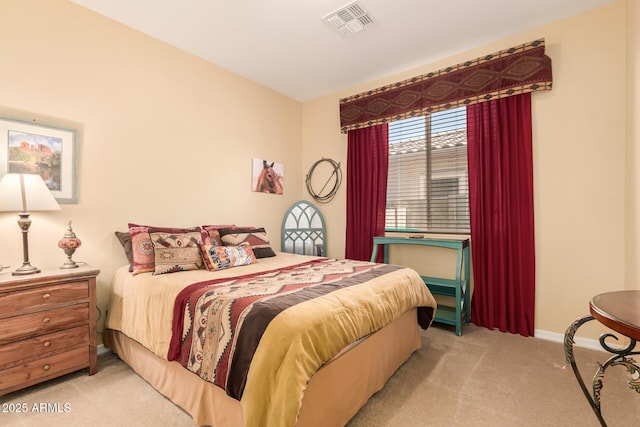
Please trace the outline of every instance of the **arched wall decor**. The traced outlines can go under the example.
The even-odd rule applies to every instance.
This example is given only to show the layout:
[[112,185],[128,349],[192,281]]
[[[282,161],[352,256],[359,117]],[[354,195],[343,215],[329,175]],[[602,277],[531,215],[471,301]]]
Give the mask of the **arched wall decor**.
[[325,222],[322,214],[315,205],[304,199],[293,204],[288,210],[283,218],[281,230],[281,249],[283,252],[309,255],[326,256],[326,231]]

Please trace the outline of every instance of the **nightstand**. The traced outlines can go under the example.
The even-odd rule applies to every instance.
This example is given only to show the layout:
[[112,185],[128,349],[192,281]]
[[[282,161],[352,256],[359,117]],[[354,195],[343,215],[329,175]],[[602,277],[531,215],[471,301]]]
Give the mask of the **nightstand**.
[[72,270],[54,269],[44,270],[40,273],[22,276],[13,276],[9,273],[0,274],[0,396],[19,389],[88,367],[89,375],[97,373],[96,324],[96,278],[100,271],[89,267],[80,267]]

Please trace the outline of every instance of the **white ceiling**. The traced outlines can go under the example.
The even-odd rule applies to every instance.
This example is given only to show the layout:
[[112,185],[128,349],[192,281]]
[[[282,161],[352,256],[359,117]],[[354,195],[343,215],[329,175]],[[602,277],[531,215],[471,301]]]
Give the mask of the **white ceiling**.
[[299,101],[303,102],[428,63],[441,58],[573,15],[614,1],[611,0],[357,0],[375,21],[362,31],[345,38],[320,19],[326,15],[351,2],[351,0],[69,0],[193,54]]

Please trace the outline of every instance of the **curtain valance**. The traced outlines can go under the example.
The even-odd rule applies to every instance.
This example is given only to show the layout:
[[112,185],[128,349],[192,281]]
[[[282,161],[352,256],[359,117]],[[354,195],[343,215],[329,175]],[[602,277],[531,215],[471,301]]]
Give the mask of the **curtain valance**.
[[340,105],[341,132],[346,133],[351,130],[422,115],[426,115],[434,112],[529,92],[552,89],[552,79],[551,59],[544,54],[544,39],[540,39],[437,71],[425,74],[342,99]]

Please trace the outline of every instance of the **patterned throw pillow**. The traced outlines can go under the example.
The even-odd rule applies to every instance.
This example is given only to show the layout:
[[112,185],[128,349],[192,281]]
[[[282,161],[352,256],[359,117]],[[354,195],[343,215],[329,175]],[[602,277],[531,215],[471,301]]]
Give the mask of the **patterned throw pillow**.
[[231,228],[236,226],[232,224],[230,225],[205,225],[201,226],[202,236],[202,241],[204,245],[222,246],[222,243],[220,237],[219,230],[223,228]]
[[238,246],[224,246],[202,245],[203,258],[207,269],[212,271],[239,266],[252,264],[256,263],[256,258],[250,244],[246,242]]
[[256,258],[260,258],[271,257],[276,255],[270,245],[266,232],[264,228],[248,227],[235,227],[231,228],[226,228],[219,230],[223,246],[238,246],[247,241],[251,246]]
[[154,268],[153,245],[151,242],[148,232],[149,227],[130,223],[129,226],[129,231],[131,238],[133,257],[133,276],[144,272],[152,272]]
[[185,229],[183,228],[156,227],[129,223],[128,226],[131,239],[133,263],[132,264],[132,274],[135,275],[146,272],[153,272],[155,268],[155,257],[153,244],[149,235],[149,229],[152,228],[157,231],[174,232],[182,232],[199,231],[199,227]]
[[199,227],[197,231],[185,232],[168,232],[161,229],[149,228],[149,235],[154,247],[154,266],[153,275],[172,273],[182,271],[202,269],[204,265],[200,251],[201,237],[201,233]]

